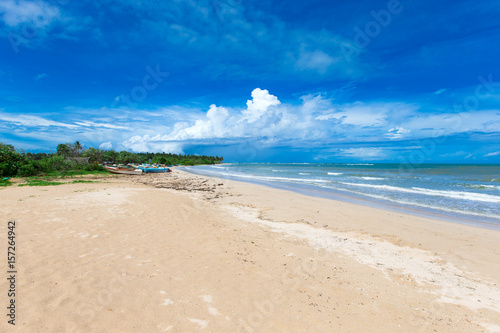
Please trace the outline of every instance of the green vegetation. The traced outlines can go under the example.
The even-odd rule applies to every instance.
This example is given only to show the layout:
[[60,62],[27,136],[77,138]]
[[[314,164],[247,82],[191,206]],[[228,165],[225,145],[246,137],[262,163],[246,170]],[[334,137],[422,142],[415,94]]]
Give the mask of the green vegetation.
[[46,181],[39,179],[30,179],[25,181],[27,182],[23,184],[19,184],[18,186],[49,186],[65,184],[61,182],[58,182]]
[[51,178],[65,178],[78,176],[83,175],[105,175],[109,176],[109,172],[103,168],[99,170],[91,170],[77,169],[64,171],[57,171],[45,173],[46,177]]
[[23,177],[38,176],[63,177],[87,174],[98,174],[107,172],[101,164],[103,162],[124,164],[133,163],[156,163],[170,165],[189,165],[212,164],[222,163],[223,157],[170,154],[172,153],[134,153],[126,151],[117,152],[112,150],[106,151],[95,148],[84,149],[80,142],[76,141],[74,144],[68,143],[58,145],[56,149],[56,153],[26,153],[22,151],[18,151],[11,145],[7,145],[0,142],[0,177],[9,177],[18,176]]
[[13,184],[8,180],[1,180],[0,178],[0,187],[12,186],[11,185]]
[[92,151],[94,158],[98,159],[97,156],[99,156],[102,162],[106,162],[126,164],[131,163],[153,163],[169,165],[190,165],[213,164],[217,164],[223,162],[223,157],[213,156],[182,155],[169,153],[135,153],[124,151],[119,152],[113,151],[105,151],[100,154],[96,151]]
[[100,181],[82,180],[75,180],[71,182],[63,182],[51,181],[51,179],[48,180],[43,178],[48,178],[46,177],[35,177],[27,179],[26,178],[26,182],[22,184],[17,185],[20,186],[49,186],[66,184],[77,183],[96,183]]

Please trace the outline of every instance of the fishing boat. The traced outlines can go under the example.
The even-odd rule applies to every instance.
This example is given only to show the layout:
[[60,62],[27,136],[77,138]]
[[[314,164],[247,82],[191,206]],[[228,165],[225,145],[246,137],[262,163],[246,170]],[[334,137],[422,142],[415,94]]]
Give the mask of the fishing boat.
[[119,174],[139,175],[141,175],[143,172],[144,171],[138,168],[123,167],[111,166],[105,166],[105,169],[112,173]]
[[162,173],[171,172],[171,170],[167,167],[161,167],[150,165],[141,165],[137,167],[140,169],[145,173]]

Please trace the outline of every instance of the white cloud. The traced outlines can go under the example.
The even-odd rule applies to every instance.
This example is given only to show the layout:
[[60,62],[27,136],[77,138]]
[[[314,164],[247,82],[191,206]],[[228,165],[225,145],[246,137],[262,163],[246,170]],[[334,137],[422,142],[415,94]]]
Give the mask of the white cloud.
[[281,104],[277,97],[270,94],[267,90],[263,90],[256,88],[252,93],[253,100],[247,101],[247,109],[230,113],[227,108],[211,105],[205,116],[196,120],[193,125],[189,126],[189,123],[181,122],[175,124],[172,133],[163,136],[161,140],[170,141],[179,141],[197,139],[232,138],[237,138],[257,136],[262,136],[277,131],[280,127],[279,116],[279,112],[273,112],[272,108]]
[[267,111],[269,107],[274,106],[282,104],[281,103],[276,96],[269,94],[268,90],[262,90],[259,88],[257,88],[252,91],[252,100],[247,100],[247,109],[242,112],[246,119],[249,123],[253,123],[264,115]]
[[143,136],[134,136],[127,140],[121,143],[121,144],[125,149],[129,149],[136,152],[151,152],[158,151],[174,153],[179,154],[184,154],[182,147],[182,143],[178,142],[165,142],[159,141],[160,137],[159,136],[151,137],[148,135]]
[[90,121],[85,121],[81,122],[75,122],[75,124],[87,127],[105,128],[112,129],[129,129],[129,127],[127,127],[116,125],[109,124],[103,123],[97,123]]
[[388,130],[388,133],[385,135],[391,139],[399,139],[404,137],[406,133],[407,134],[408,134],[412,131],[401,127],[396,127]]
[[212,104],[209,110],[206,114],[206,119],[200,119],[196,120],[194,126],[186,127],[187,123],[177,123],[174,128],[174,134],[165,136],[165,139],[172,140],[206,139],[209,138],[219,138],[224,137],[228,134],[230,135],[226,122],[229,117],[229,113],[227,109],[222,107],[218,107]]
[[489,154],[487,154],[483,156],[486,157],[496,156],[500,155],[500,151],[496,151],[498,152],[487,153]]
[[34,127],[47,127],[52,126],[63,127],[73,129],[80,127],[77,125],[70,124],[49,120],[41,117],[29,115],[20,115],[12,116],[5,114],[0,113],[0,120],[16,124],[23,126]]
[[387,156],[383,148],[349,148],[347,149],[341,149],[337,156],[348,157],[353,157],[357,158],[364,159],[383,158]]
[[500,126],[500,110],[482,110],[480,111],[453,113],[444,113],[438,114],[434,113],[424,114],[415,114],[403,123],[404,128],[411,130],[414,135],[425,136],[435,136],[436,132],[440,135],[448,135],[452,134],[476,131],[489,132],[499,132]]
[[297,67],[302,70],[306,69],[307,70],[314,70],[322,74],[326,73],[331,65],[337,61],[335,59],[324,52],[320,50],[316,50],[311,52],[309,51],[301,50],[298,60],[296,62]]
[[28,23],[37,28],[41,28],[49,26],[54,21],[60,17],[60,12],[58,8],[43,1],[7,0],[3,0],[0,3],[0,14],[3,14],[2,19],[7,26],[16,27],[26,23]]
[[438,95],[440,95],[447,91],[447,89],[443,89],[445,88],[441,89],[440,89],[434,92],[433,94]]
[[342,124],[360,127],[378,127],[389,124],[389,118],[393,119],[399,114],[405,114],[414,112],[417,108],[414,106],[402,103],[368,103],[357,102],[353,103],[347,104],[337,106],[337,111],[329,114],[324,114],[315,118],[318,120],[327,120],[336,119],[340,120]]
[[109,150],[113,148],[113,146],[111,142],[109,141],[107,142],[103,142],[100,146],[99,144],[99,149],[105,150]]
[[302,103],[298,105],[281,104],[277,97],[262,89],[257,88],[252,91],[252,99],[247,101],[245,109],[219,107],[213,104],[206,113],[191,112],[191,116],[170,124],[170,127],[156,130],[150,129],[146,133],[133,138],[127,145],[137,145],[137,142],[188,142],[200,144],[214,144],[215,140],[219,142],[231,142],[245,140],[257,141],[275,145],[304,144],[315,141],[344,142],[358,142],[365,141],[368,137],[372,140],[387,140],[388,130],[391,138],[398,138],[408,134],[412,131],[401,125],[395,126],[391,122],[416,111],[417,106],[401,103],[365,103],[359,102],[335,105],[321,94],[307,95],[301,97]]

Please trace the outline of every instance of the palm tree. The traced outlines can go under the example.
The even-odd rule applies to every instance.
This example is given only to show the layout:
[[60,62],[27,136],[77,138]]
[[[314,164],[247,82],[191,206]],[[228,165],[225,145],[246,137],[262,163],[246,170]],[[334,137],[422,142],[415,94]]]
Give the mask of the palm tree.
[[83,147],[79,141],[74,142],[73,151],[76,156],[80,156],[81,153],[83,149]]

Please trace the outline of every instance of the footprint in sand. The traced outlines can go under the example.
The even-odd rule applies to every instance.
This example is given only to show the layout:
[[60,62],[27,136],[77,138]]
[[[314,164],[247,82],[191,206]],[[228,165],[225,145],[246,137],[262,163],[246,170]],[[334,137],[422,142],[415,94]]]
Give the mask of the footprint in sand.
[[[174,304],[174,301],[170,300],[172,299],[167,298],[163,300],[164,303],[160,305],[165,306],[166,306]],[[166,295],[168,293],[165,291],[160,291],[161,296],[162,295]]]
[[[213,302],[213,297],[210,295],[201,295],[199,296],[204,302],[212,304],[211,303]],[[208,311],[212,316],[216,316],[219,314],[218,310],[214,307],[208,307]]]
[[193,323],[197,324],[201,329],[203,329],[207,327],[209,323],[209,321],[205,320],[197,319],[193,318],[189,318],[187,319]]
[[174,326],[172,325],[166,326],[168,325],[162,324],[161,324],[157,326],[158,330],[164,332],[170,331]]
[[211,295],[201,295],[199,296],[204,302],[208,303],[212,303],[213,301],[213,299]]
[[[210,295],[200,295],[199,297],[205,302],[210,304],[213,303],[213,297]],[[221,315],[218,310],[217,308],[209,306],[208,309],[209,314],[213,316],[216,316]],[[225,319],[229,321],[230,319],[230,317],[226,316],[225,315]]]
[[174,301],[171,300],[167,298],[168,299],[164,299],[164,303],[160,305],[165,306],[166,306],[174,304]]

